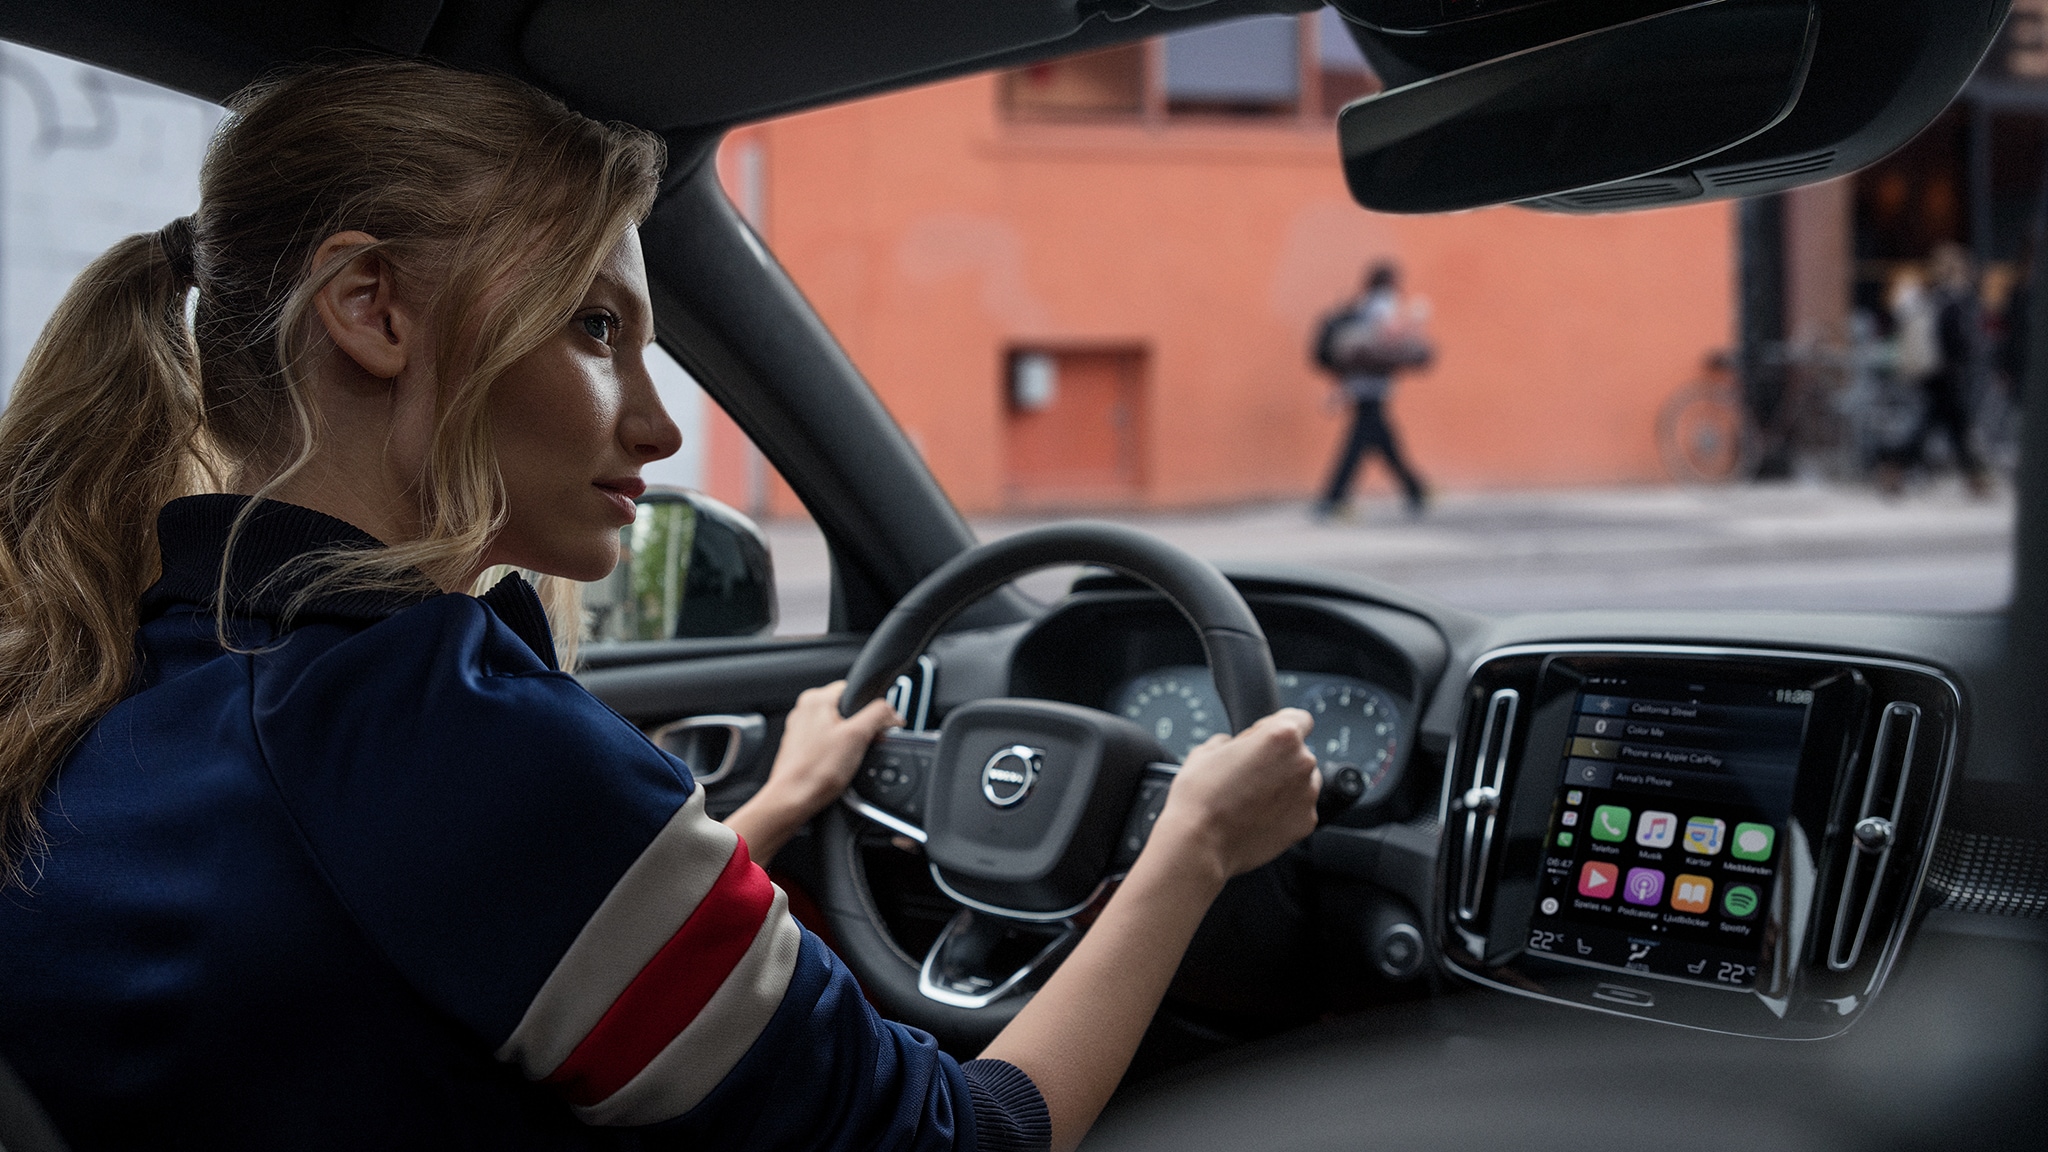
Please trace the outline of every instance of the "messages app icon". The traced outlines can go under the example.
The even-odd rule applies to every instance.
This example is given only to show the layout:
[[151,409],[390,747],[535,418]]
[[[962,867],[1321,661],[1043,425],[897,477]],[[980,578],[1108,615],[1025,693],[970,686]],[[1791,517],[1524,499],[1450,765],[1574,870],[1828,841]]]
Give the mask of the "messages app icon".
[[1621,842],[1628,837],[1631,812],[1627,807],[1613,805],[1599,805],[1593,812],[1591,834],[1596,841]]
[[1764,861],[1770,859],[1774,842],[1775,830],[1769,825],[1745,822],[1738,823],[1734,831],[1731,855],[1736,859],[1752,861]]

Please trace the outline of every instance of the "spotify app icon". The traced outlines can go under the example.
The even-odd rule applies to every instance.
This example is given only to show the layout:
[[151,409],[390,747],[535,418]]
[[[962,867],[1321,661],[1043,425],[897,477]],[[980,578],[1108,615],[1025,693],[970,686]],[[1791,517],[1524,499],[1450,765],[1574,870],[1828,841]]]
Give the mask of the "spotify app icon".
[[1731,885],[1723,895],[1722,908],[1724,914],[1732,918],[1747,919],[1755,914],[1760,903],[1760,898],[1756,890],[1750,885]]

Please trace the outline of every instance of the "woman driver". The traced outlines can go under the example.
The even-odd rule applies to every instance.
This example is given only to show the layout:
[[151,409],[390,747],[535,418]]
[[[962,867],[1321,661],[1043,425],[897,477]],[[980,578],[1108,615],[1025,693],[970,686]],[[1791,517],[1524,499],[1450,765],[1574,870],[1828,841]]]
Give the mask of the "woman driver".
[[[78,1147],[1071,1148],[1113,1090],[1203,912],[1227,878],[1261,864],[1311,830],[1316,781],[1306,714],[1285,711],[1190,755],[1145,851],[1075,953],[979,1059],[959,1066],[920,1032],[878,1019],[837,957],[792,918],[759,864],[847,784],[865,744],[895,717],[881,704],[840,720],[829,688],[799,698],[766,787],[724,825],[710,820],[689,774],[559,670],[542,598],[610,571],[642,467],[679,447],[642,359],[653,328],[635,226],[650,207],[665,158],[654,136],[586,120],[518,82],[381,60],[310,68],[243,93],[208,153],[196,216],[118,244],[82,274],[36,344],[0,428],[0,857],[13,887],[0,902],[0,1046]],[[542,572],[541,595],[516,579],[464,596],[496,564]]]

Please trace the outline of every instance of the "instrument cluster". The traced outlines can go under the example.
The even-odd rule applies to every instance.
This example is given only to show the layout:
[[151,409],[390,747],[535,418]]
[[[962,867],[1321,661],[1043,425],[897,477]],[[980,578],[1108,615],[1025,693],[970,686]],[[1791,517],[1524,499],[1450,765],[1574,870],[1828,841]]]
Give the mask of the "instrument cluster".
[[[1367,789],[1359,802],[1371,801],[1388,781],[1402,751],[1403,719],[1400,703],[1392,693],[1365,680],[1341,675],[1282,670],[1276,677],[1283,705],[1305,709],[1316,721],[1309,742],[1325,775],[1353,766],[1362,774]],[[1153,668],[1128,679],[1115,693],[1108,710],[1143,727],[1180,758],[1216,734],[1229,732],[1229,723],[1208,668],[1196,663]]]

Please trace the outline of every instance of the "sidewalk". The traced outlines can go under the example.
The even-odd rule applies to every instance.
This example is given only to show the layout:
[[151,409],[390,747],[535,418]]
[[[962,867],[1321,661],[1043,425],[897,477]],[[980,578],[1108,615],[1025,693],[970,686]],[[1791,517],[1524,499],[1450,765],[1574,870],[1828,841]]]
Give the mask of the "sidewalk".
[[[1375,576],[1475,610],[1504,611],[1601,607],[1974,611],[2004,604],[2010,590],[2013,505],[2009,492],[1987,501],[1970,500],[1953,482],[1940,482],[1888,501],[1863,488],[1796,484],[1710,488],[1652,488],[1446,494],[1420,521],[1408,521],[1392,499],[1366,503],[1349,523],[1312,523],[1303,504],[1275,504],[1185,513],[1124,513],[1105,517],[1146,529],[1214,562],[1282,562]],[[781,587],[785,633],[823,628],[828,576],[822,540],[807,521],[769,526]],[[1056,599],[1074,573],[1055,569],[1020,582],[1030,595]],[[996,538],[1045,519],[987,518],[973,524],[982,539]]]

